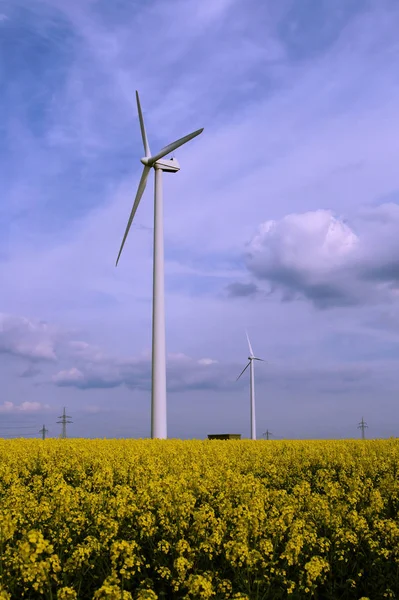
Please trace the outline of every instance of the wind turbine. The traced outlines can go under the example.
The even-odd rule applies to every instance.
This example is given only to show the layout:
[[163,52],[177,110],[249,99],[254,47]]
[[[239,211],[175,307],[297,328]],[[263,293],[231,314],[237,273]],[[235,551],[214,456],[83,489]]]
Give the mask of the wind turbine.
[[151,155],[144,123],[138,92],[136,90],[136,97],[141,133],[145,155],[140,160],[144,166],[136,195],[125,232],[116,262],[117,266],[134,217],[145,189],[149,173],[153,167],[155,174],[154,197],[154,238],[153,261],[153,316],[152,339],[152,393],[151,416],[151,438],[167,438],[166,389],[166,363],[164,285],[164,253],[163,210],[162,171],[176,173],[181,169],[177,159],[164,159],[165,156],[203,132],[202,128],[175,141],[161,149],[157,154]]
[[256,441],[256,426],[255,403],[255,398],[254,375],[254,360],[265,362],[263,359],[254,356],[251,344],[249,338],[247,331],[246,333],[249,349],[250,354],[248,358],[249,362],[237,378],[236,381],[241,377],[248,367],[250,367],[250,405],[251,427],[251,439]]

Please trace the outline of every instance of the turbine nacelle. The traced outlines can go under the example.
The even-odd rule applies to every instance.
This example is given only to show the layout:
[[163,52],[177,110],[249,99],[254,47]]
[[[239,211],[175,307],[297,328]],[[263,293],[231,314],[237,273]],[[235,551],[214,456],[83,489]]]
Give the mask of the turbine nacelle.
[[158,168],[165,172],[175,173],[179,171],[180,167],[179,163],[176,159],[172,158],[170,159],[161,159],[157,161],[154,165],[154,168]]

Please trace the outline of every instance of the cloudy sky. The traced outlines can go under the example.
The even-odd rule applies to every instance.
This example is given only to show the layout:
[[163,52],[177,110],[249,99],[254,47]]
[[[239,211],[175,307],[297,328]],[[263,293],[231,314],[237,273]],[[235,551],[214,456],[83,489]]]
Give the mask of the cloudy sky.
[[151,147],[153,151],[201,126],[205,133],[176,152],[182,171],[164,177],[169,437],[193,438],[219,432],[249,433],[249,382],[246,375],[234,382],[247,360],[246,327],[256,353],[269,362],[256,364],[257,436],[268,429],[278,438],[358,437],[357,424],[364,415],[370,438],[399,434],[399,69],[399,4],[394,0],[202,0],[137,1],[119,0],[0,0],[0,435],[33,434],[44,423],[53,436],[60,434],[57,419],[65,405],[72,420],[70,436],[149,436],[150,416],[153,184],[151,179],[117,269],[115,261],[139,180],[142,150],[134,93],[139,89]]

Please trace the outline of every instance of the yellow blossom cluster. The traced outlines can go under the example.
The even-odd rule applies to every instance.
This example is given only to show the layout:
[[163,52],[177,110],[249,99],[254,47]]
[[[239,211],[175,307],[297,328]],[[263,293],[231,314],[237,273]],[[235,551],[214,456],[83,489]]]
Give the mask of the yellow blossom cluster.
[[258,600],[303,599],[337,600],[399,598],[399,440],[295,441],[272,441],[86,440],[47,440],[0,440],[0,599],[91,600],[224,599]]

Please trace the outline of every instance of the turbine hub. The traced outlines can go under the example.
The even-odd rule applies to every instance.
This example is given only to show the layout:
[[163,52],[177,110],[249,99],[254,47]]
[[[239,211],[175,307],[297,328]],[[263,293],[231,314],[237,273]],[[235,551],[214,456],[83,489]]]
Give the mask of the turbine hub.
[[140,159],[140,161],[143,165],[147,166],[151,166],[149,165],[150,159],[152,157],[144,157]]

